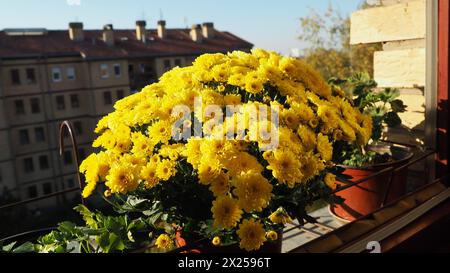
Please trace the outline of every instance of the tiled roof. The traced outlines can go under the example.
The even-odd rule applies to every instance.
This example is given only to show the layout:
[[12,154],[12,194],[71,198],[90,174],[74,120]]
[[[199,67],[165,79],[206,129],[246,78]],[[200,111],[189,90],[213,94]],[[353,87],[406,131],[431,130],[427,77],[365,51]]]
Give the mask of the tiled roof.
[[178,55],[195,55],[204,53],[225,52],[241,49],[247,50],[253,47],[252,44],[228,32],[216,31],[215,37],[211,39],[203,39],[202,43],[197,43],[192,40],[189,33],[191,29],[166,29],[166,38],[160,39],[157,34],[156,30],[147,30],[146,36],[147,40],[145,43],[137,39],[135,30],[114,30],[115,46],[109,47],[102,41],[102,30],[84,30],[84,41],[76,42],[71,40],[67,30],[50,30],[46,34],[31,36],[23,35],[15,36],[9,35],[4,31],[0,31],[0,59],[36,57],[82,56],[87,59],[127,58],[140,57],[165,56]]

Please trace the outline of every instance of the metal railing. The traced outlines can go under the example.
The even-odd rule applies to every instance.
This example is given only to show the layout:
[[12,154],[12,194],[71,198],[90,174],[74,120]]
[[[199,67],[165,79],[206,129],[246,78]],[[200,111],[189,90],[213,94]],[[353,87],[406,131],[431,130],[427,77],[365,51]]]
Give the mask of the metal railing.
[[[339,181],[347,184],[333,191],[334,195],[351,187],[357,186],[369,180],[381,175],[389,175],[389,177],[380,208],[384,207],[386,205],[393,179],[397,173],[435,154],[437,152],[428,148],[424,150],[416,146],[407,144],[389,141],[383,141],[391,144],[395,144],[423,151],[423,154],[397,167],[388,167],[378,171],[368,176],[362,178],[355,181],[351,181],[346,179],[338,178]],[[0,211],[20,206],[73,192],[79,192],[80,194],[81,201],[84,205],[84,199],[81,194],[84,184],[79,172],[77,171],[78,187],[73,188],[56,192],[38,197],[12,203],[0,206]],[[59,128],[59,150],[61,157],[64,152],[64,134],[67,130],[71,140],[72,151],[75,158],[75,162],[78,171],[80,165],[77,143],[71,124],[67,121],[63,121]],[[208,239],[204,238],[188,244],[188,245],[178,248],[172,251],[174,253],[179,253],[195,249],[208,242]],[[314,231],[302,225],[294,225],[294,226],[286,229],[282,232],[284,233],[297,229],[315,236],[319,236],[327,234]],[[0,239],[0,242],[12,240],[17,237],[30,234],[34,232],[37,233],[51,229],[37,229],[39,230],[30,231],[22,233],[2,239]],[[333,231],[334,228],[322,223],[319,222],[315,223],[309,223],[328,231]]]

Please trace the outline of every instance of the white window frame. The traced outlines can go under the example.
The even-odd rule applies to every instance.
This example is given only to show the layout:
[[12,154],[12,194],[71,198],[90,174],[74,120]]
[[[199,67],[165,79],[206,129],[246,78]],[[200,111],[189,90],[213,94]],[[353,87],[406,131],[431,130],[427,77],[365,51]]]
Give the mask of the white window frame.
[[[109,65],[107,64],[100,64],[100,77],[103,79],[109,78]],[[106,71],[106,74],[102,75],[104,74],[101,72]]]
[[[75,67],[67,67],[66,70],[66,76],[68,80],[72,81],[76,80],[76,72]],[[71,77],[72,75],[72,79]]]
[[[52,81],[55,82],[61,82],[62,80],[62,72],[60,67],[53,67],[52,70]],[[55,76],[56,73],[59,74],[59,79],[56,79]]]

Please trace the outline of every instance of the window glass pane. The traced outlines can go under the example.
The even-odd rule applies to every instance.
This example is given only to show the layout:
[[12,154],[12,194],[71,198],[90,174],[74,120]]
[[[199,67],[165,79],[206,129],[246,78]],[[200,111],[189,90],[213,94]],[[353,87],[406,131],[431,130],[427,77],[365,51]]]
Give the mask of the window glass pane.
[[75,68],[73,67],[68,67],[66,71],[67,75],[67,79],[70,80],[75,80],[76,78],[75,72]]
[[30,100],[31,108],[31,112],[34,113],[39,113],[41,112],[40,107],[40,102],[38,98],[33,98]]
[[121,76],[121,68],[120,64],[115,64],[114,67],[114,73],[116,77]]
[[76,121],[75,123],[74,121],[74,126],[75,134],[77,135],[81,135],[83,132],[82,126],[82,122],[80,121]]
[[24,104],[22,100],[16,100],[15,103],[16,114],[21,115],[21,114],[25,114]]
[[45,183],[43,185],[43,191],[44,195],[51,194],[52,192],[52,184],[49,182]]
[[34,167],[33,160],[32,158],[26,158],[23,160],[24,168],[24,172],[26,173],[30,173],[34,171]]
[[64,154],[64,163],[65,165],[69,165],[72,164],[73,160],[72,159],[72,152],[70,151],[65,151]]
[[122,90],[117,90],[117,99],[119,100],[123,98],[124,98],[124,91]]
[[13,85],[20,85],[20,74],[18,69],[12,69],[11,72],[11,81]]
[[77,94],[73,94],[70,96],[71,104],[72,108],[79,108],[79,101],[78,96]]
[[38,193],[37,195],[37,187],[35,185],[31,185],[33,186],[29,186],[27,189],[28,193],[28,198],[33,198],[37,197]]
[[111,105],[112,103],[112,98],[111,93],[110,91],[106,91],[103,93],[104,105]]
[[26,79],[28,84],[32,84],[36,83],[35,69],[33,68],[30,68],[26,69]]
[[56,68],[52,68],[52,78],[53,82],[60,82],[61,80],[61,69],[57,67]]
[[48,158],[46,155],[41,155],[43,156],[39,156],[39,161],[40,169],[43,170],[49,169],[49,165]]
[[30,143],[28,131],[27,129],[21,129],[19,132],[19,140],[21,145],[26,145]]
[[36,142],[45,142],[45,135],[44,128],[42,127],[39,127],[35,128],[35,134]]
[[100,67],[100,72],[101,78],[108,78],[109,76],[108,65],[106,64],[101,64]]
[[57,96],[56,98],[57,110],[64,110],[65,108],[65,101],[64,96]]

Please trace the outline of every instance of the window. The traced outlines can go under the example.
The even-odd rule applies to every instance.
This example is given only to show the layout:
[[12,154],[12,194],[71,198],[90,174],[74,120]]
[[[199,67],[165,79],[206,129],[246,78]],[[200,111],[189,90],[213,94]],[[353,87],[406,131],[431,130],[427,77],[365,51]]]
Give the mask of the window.
[[68,180],[67,178],[67,182],[68,188],[73,188],[75,187],[75,183],[73,178],[69,178]]
[[122,90],[117,90],[117,99],[119,100],[124,98],[124,91]]
[[72,94],[71,96],[70,94],[70,99],[72,108],[79,108],[79,99],[77,94]]
[[145,64],[141,64],[139,65],[140,71],[141,73],[145,73],[146,71],[146,65]]
[[58,110],[64,110],[65,108],[65,100],[63,95],[59,95],[61,96],[56,96],[57,111]]
[[61,82],[62,78],[61,77],[61,69],[59,67],[55,67],[53,68],[52,69],[52,78],[53,82]]
[[78,153],[80,160],[84,160],[86,158],[86,154],[84,148],[80,148],[79,150],[78,148]]
[[45,142],[45,135],[44,128],[42,127],[36,127],[35,130],[35,136],[36,142]]
[[75,123],[74,121],[74,126],[75,134],[77,135],[81,135],[83,133],[82,126],[82,122],[80,121],[76,121]]
[[72,159],[72,154],[70,150],[66,151],[64,153],[64,165],[68,165],[72,164],[73,160]]
[[32,98],[30,101],[31,108],[31,112],[35,114],[41,112],[40,106],[40,102],[38,98]]
[[120,64],[114,64],[114,73],[116,77],[120,77],[121,75],[121,68]]
[[47,155],[41,155],[43,156],[39,156],[39,161],[40,169],[43,170],[49,169],[49,163]]
[[133,75],[134,73],[134,65],[133,64],[129,64],[128,67],[128,69],[129,75]]
[[33,68],[27,68],[26,71],[26,78],[27,84],[35,84],[36,82],[35,69]]
[[181,67],[181,59],[175,59],[175,66],[177,66]]
[[108,78],[109,76],[109,71],[108,71],[109,69],[107,64],[101,64],[100,67],[100,72],[101,78]]
[[31,185],[33,186],[29,186],[27,189],[28,193],[28,197],[31,198],[36,198],[38,194],[37,193],[37,189],[36,185]]
[[102,93],[104,94],[103,95],[104,105],[111,105],[112,103],[112,98],[111,93],[110,91],[106,91]]
[[52,193],[52,184],[49,182],[45,183],[43,185],[43,191],[44,195],[47,195]]
[[23,101],[21,100],[15,100],[15,105],[16,113],[17,115],[21,115],[25,114],[25,110]]
[[171,63],[169,59],[165,59],[167,60],[164,60],[164,68],[167,70],[171,68]]
[[66,70],[66,75],[68,80],[75,80],[76,78],[75,68],[73,67],[68,67]]
[[19,131],[19,140],[21,145],[26,145],[30,143],[30,141],[28,131],[27,129],[22,129],[20,130]]
[[25,173],[29,173],[34,172],[34,168],[33,159],[31,158],[25,158],[24,160],[23,158],[24,167],[24,171]]
[[19,85],[21,84],[20,77],[20,73],[18,69],[12,69],[11,72],[11,81],[13,85]]

